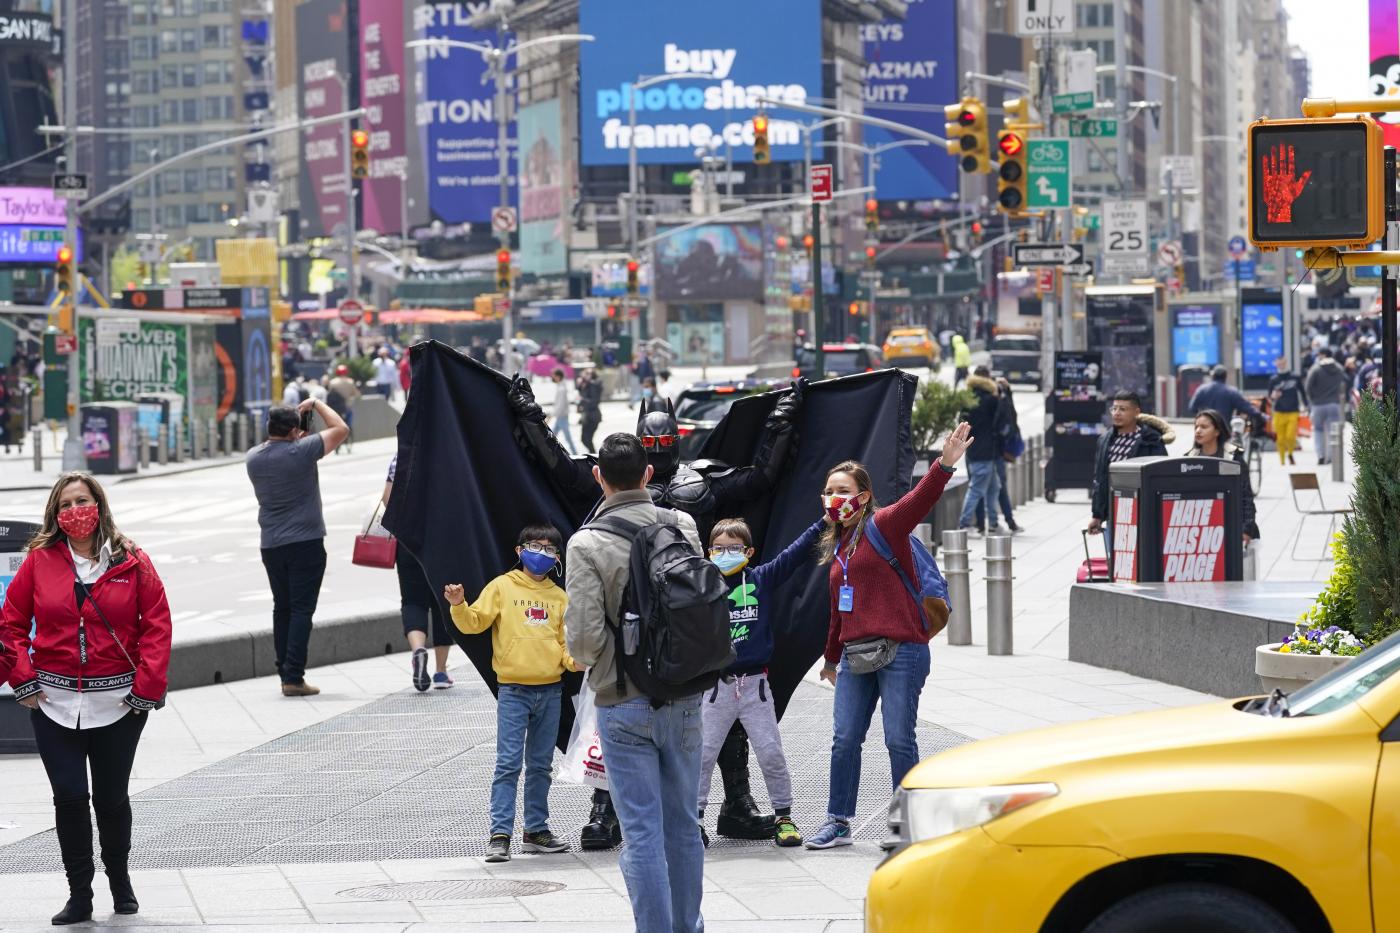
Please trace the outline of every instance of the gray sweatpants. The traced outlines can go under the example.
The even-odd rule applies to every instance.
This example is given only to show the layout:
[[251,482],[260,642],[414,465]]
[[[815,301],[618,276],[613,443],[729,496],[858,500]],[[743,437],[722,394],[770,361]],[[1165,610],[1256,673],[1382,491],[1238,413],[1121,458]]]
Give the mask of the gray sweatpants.
[[764,674],[738,676],[732,683],[721,682],[703,696],[703,748],[699,783],[698,806],[702,810],[706,807],[713,774],[721,747],[736,720],[742,722],[765,779],[771,805],[776,808],[790,807],[792,803],[791,781],[777,725],[772,695]]

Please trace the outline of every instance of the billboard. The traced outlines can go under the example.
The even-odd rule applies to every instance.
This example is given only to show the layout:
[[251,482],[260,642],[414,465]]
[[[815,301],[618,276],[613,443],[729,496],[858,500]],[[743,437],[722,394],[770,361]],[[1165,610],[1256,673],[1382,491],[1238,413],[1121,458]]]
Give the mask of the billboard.
[[[959,99],[957,56],[958,34],[955,0],[907,0],[907,14],[903,20],[894,18],[861,27],[866,63],[864,99],[866,114],[906,124],[940,136],[944,135],[943,105]],[[876,198],[890,200],[921,200],[957,198],[958,174],[956,163],[937,145],[894,148],[880,155],[876,179]],[[863,127],[864,144],[874,146],[909,137],[878,127]],[[904,109],[911,104],[928,109]],[[901,109],[887,109],[890,104]]]
[[[642,16],[635,0],[581,0],[580,31],[598,38],[580,46],[580,114],[581,158],[584,165],[625,165],[629,154],[629,106],[636,105],[636,153],[640,164],[695,163],[695,149],[731,146],[737,161],[751,161],[753,140],[751,118],[758,109],[760,94],[796,104],[822,96],[821,0],[709,0],[702,9],[681,0],[651,0]],[[803,159],[802,141],[795,113],[772,108],[769,137],[773,161]],[[638,77],[696,72],[712,78],[662,82],[632,94]]]
[[91,317],[79,320],[80,336],[80,378],[82,402],[133,401],[140,395],[164,392],[186,396],[189,368],[187,364],[187,327],[182,324],[142,322],[137,330],[119,332],[110,343],[96,340],[96,323]]
[[[1373,97],[1387,97],[1400,92],[1400,23],[1397,19],[1397,3],[1393,0],[1369,0],[1370,54],[1370,86]],[[1383,128],[1385,145],[1400,147],[1400,113],[1375,113],[1375,117]]]
[[[486,222],[499,201],[497,135],[492,82],[483,79],[488,71],[481,55],[466,49],[420,49],[419,64],[415,78],[415,121],[427,175],[427,199],[432,217],[445,223]],[[463,3],[427,3],[412,10],[415,38],[438,38],[495,45],[500,41],[495,33],[471,29],[467,20],[490,7],[485,0]],[[508,195],[515,204],[515,126],[507,126],[507,143],[512,155]]]
[[521,108],[518,114],[520,169],[520,240],[519,259],[522,272],[540,275],[567,273],[567,254],[565,225],[565,163],[561,156],[561,108],[559,99],[555,98]]
[[370,177],[361,184],[362,226],[381,232],[401,232],[407,220],[407,91],[404,9],[400,0],[359,0],[360,103],[367,111],[359,125],[369,133]]
[[[348,13],[346,0],[307,0],[296,8],[297,62],[297,90],[301,118],[312,118],[331,115],[349,109],[348,90],[341,82],[349,77]],[[346,173],[345,130],[340,123],[328,123],[302,131],[302,165],[298,181],[303,229],[298,233],[304,237],[331,236],[346,220],[348,178]]]
[[756,224],[708,224],[681,232],[660,241],[654,246],[657,298],[664,300],[761,300],[763,291],[763,244],[760,227]]

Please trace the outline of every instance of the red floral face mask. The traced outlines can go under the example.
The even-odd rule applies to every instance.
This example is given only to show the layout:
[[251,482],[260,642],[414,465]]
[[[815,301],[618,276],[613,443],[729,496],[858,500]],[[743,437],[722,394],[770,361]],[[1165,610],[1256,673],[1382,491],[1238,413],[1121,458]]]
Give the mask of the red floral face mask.
[[57,518],[58,524],[64,533],[71,539],[84,539],[90,536],[96,529],[99,523],[99,510],[97,505],[82,505],[68,508],[59,512]]

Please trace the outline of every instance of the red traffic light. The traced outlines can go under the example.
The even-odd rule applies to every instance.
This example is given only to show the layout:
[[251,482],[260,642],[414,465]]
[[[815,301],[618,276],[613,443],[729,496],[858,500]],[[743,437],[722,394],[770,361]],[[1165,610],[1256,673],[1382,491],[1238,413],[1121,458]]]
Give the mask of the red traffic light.
[[502,249],[498,251],[496,258],[498,263],[504,264],[510,262],[511,256],[510,251],[506,249]]
[[65,265],[70,264],[73,259],[73,252],[71,248],[65,245],[59,248],[57,255],[57,263]]
[[964,127],[973,125],[977,119],[976,114],[971,110],[965,108],[958,113],[957,122]]
[[778,250],[786,250],[789,246],[789,241],[787,237],[783,235],[779,235],[776,239],[775,244]]
[[866,212],[876,212],[878,208],[878,203],[874,198],[866,200],[865,207]]
[[803,237],[803,246],[809,251],[813,249],[814,241],[812,235],[808,234]]
[[1024,141],[1020,136],[1014,133],[1007,133],[1002,135],[998,141],[998,147],[1002,154],[1009,157],[1018,155],[1024,149]]
[[629,274],[638,272],[639,264],[636,260],[629,260],[626,265],[626,269]]
[[860,312],[860,303],[852,301],[849,306],[848,311],[851,316],[857,316]]
[[364,130],[357,129],[352,132],[351,137],[351,143],[354,148],[359,149],[366,149],[369,144],[369,134]]
[[971,225],[971,232],[976,235],[982,235],[983,227],[980,222],[974,221]]
[[872,245],[865,248],[866,258],[873,261],[876,257],[876,247]]
[[762,114],[758,114],[753,117],[753,127],[756,133],[766,133],[768,126],[768,118]]

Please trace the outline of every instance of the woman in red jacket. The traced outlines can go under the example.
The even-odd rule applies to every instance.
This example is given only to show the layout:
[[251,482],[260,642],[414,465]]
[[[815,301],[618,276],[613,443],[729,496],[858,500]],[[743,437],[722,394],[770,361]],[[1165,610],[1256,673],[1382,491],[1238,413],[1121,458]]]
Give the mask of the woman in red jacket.
[[116,913],[133,915],[139,908],[128,873],[132,818],[127,783],[147,713],[163,705],[171,642],[171,618],[163,585],[148,558],[117,530],[101,486],[87,473],[68,473],[60,477],[50,494],[41,526],[6,592],[0,616],[0,630],[12,668],[8,677],[19,702],[29,708],[37,746],[53,790],[57,834],[71,894],[65,908],[52,919],[55,926],[87,921],[92,913],[94,866],[89,801],[88,769],[92,773],[91,800]]
[[829,584],[832,609],[822,677],[836,686],[827,822],[805,844],[810,849],[826,849],[853,843],[849,821],[855,815],[861,764],[861,748],[878,700],[881,706],[884,733],[894,787],[919,760],[915,734],[918,699],[930,667],[927,632],[920,609],[894,569],[877,553],[864,534],[867,522],[874,522],[911,580],[918,580],[908,536],[935,506],[956,465],[971,442],[969,424],[961,423],[946,440],[940,459],[912,490],[891,506],[879,508],[873,498],[870,476],[862,465],[849,461],[836,465],[828,475],[822,502],[830,524],[818,545],[824,562],[830,563]]

